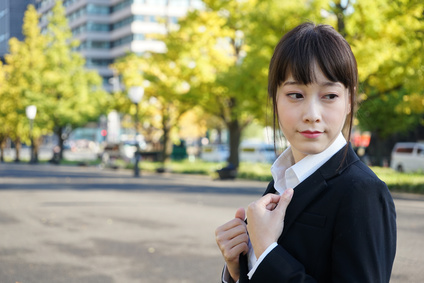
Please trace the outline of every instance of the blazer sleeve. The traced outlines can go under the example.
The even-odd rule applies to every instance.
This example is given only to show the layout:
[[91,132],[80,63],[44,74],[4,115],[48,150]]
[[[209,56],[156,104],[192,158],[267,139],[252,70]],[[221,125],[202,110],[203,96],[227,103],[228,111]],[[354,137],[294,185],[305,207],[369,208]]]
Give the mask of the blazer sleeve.
[[307,274],[306,274],[304,266],[292,256],[280,245],[278,245],[266,256],[257,269],[253,275],[249,282],[254,283],[261,283],[265,282],[270,283],[284,282],[309,283],[317,282],[316,280]]
[[[363,176],[351,181],[341,198],[339,202],[332,234],[332,239],[330,263],[323,259],[322,265],[330,265],[330,279],[325,282],[338,282],[385,283],[389,282],[396,249],[396,216],[394,204],[386,185],[375,176],[367,178]],[[254,283],[267,282],[317,282],[316,279],[306,273],[304,266],[281,246],[279,245],[267,255],[254,274],[250,281]]]
[[385,183],[376,178],[360,178],[362,179],[346,192],[340,204],[333,235],[332,259],[333,282],[389,282],[393,263],[396,251],[396,215],[394,203]]

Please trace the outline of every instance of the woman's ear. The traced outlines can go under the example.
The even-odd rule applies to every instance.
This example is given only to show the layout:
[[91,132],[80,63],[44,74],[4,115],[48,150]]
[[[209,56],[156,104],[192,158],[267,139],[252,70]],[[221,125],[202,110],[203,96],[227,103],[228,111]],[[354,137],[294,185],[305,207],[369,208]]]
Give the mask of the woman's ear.
[[346,111],[346,115],[349,115],[352,111],[352,97],[349,91],[347,89],[347,94],[348,94],[346,106],[347,107]]
[[355,86],[352,93],[349,92],[349,97],[348,102],[349,100],[348,106],[348,110],[347,114],[351,114],[349,113],[353,112],[352,115],[356,112],[356,109],[355,109],[357,105],[356,103],[357,97],[357,87]]

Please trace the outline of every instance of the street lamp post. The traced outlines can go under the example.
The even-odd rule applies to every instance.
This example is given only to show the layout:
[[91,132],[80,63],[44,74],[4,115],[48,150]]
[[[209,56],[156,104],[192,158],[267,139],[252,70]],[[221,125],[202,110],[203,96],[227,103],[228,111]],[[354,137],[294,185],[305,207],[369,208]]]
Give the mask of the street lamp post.
[[139,144],[137,139],[138,133],[138,128],[139,120],[138,116],[139,112],[138,109],[138,105],[144,94],[144,88],[141,86],[135,86],[130,88],[128,93],[130,100],[134,103],[136,108],[135,121],[135,135],[136,149],[135,156],[134,173],[134,177],[139,177],[140,174],[139,169],[140,151]]
[[35,163],[36,161],[34,149],[33,132],[33,122],[35,118],[37,111],[37,107],[34,105],[30,105],[26,107],[26,115],[30,122],[30,138],[31,146],[30,163]]

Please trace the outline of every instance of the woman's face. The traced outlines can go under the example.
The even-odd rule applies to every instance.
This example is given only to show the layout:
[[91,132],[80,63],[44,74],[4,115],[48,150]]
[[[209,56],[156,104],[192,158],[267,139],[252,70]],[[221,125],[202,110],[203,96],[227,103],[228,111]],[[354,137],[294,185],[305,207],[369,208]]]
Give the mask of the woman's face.
[[350,112],[350,102],[348,89],[340,82],[333,82],[327,79],[320,69],[315,64],[314,71],[316,81],[310,84],[306,85],[296,81],[291,75],[277,88],[277,108],[280,127],[284,135],[291,145],[295,162],[299,161],[307,155],[320,153],[330,146],[340,133],[343,127],[347,116]]

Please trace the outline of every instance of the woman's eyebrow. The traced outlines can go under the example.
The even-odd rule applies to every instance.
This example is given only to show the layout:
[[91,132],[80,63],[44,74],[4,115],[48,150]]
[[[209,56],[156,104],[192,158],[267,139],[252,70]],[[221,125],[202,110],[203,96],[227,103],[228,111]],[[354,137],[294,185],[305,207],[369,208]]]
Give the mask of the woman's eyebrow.
[[[323,81],[318,83],[320,86],[327,87],[343,87],[343,86],[340,82],[324,81]],[[302,83],[297,81],[289,80],[290,81],[285,81],[282,85],[282,86],[291,85],[305,85]]]
[[303,84],[296,81],[285,81],[283,84],[283,86],[290,85],[296,85]]
[[339,87],[343,87],[343,86],[340,82],[324,81],[320,83],[319,84],[319,85],[324,86],[332,87],[334,86]]

